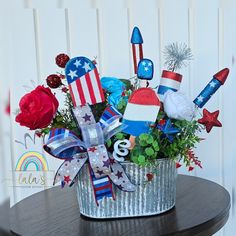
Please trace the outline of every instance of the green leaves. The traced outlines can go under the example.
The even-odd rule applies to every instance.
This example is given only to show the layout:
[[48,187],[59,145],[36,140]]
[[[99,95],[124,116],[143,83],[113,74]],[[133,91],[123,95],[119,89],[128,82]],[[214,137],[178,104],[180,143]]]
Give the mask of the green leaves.
[[[149,165],[153,165],[153,161],[156,159],[165,157],[175,159],[182,159],[187,166],[191,165],[191,161],[189,159],[187,154],[189,149],[193,149],[198,142],[200,142],[198,135],[201,130],[199,125],[197,121],[176,120],[172,120],[173,125],[180,128],[181,132],[178,135],[177,134],[172,144],[165,138],[163,138],[161,130],[154,128],[150,134],[142,134],[136,138],[136,144],[134,148],[130,153],[132,161],[141,166]],[[158,114],[158,119],[165,119],[164,113]]]
[[150,157],[151,156],[153,156],[155,152],[154,151],[151,147],[149,147],[145,149],[145,154]]
[[123,140],[124,138],[124,134],[122,133],[117,133],[115,136],[117,140]]

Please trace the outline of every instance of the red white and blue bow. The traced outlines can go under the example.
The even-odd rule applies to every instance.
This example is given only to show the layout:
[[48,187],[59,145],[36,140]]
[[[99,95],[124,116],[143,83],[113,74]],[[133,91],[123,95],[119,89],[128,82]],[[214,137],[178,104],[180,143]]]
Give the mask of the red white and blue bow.
[[124,191],[129,191],[127,192],[135,191],[136,187],[131,183],[124,170],[121,164],[116,161],[111,154],[106,151],[105,142],[118,132],[122,131],[126,127],[118,121],[121,117],[121,115],[115,108],[111,107],[106,108],[101,118],[99,123],[96,123],[93,115],[89,106],[85,105],[86,106],[79,106],[72,110],[81,132],[82,140],[74,133],[66,129],[53,129],[50,133],[48,141],[44,147],[45,150],[54,157],[65,160],[58,170],[55,176],[54,183],[61,182],[62,186],[67,185],[72,186],[76,180],[79,171],[88,160],[89,169],[96,201],[96,202],[104,197],[114,197],[112,189],[112,182],[119,188]]

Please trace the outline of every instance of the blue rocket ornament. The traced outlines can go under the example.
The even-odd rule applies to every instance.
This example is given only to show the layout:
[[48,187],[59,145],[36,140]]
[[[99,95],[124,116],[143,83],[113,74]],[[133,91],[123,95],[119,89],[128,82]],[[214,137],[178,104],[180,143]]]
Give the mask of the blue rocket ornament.
[[229,69],[228,68],[224,68],[224,69],[220,71],[213,76],[213,78],[206,86],[201,92],[195,99],[193,102],[200,108],[202,108],[208,101],[211,97],[225,82],[227,78],[229,73]]

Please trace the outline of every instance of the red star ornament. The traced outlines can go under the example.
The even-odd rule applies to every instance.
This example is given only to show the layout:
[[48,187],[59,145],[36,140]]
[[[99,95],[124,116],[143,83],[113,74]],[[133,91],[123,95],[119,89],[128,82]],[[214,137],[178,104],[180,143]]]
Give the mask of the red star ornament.
[[219,110],[216,111],[211,113],[207,109],[203,109],[203,117],[197,121],[199,122],[198,123],[202,124],[206,127],[206,131],[209,133],[213,127],[214,126],[218,127],[222,127],[222,126],[221,122],[217,119],[219,114]]

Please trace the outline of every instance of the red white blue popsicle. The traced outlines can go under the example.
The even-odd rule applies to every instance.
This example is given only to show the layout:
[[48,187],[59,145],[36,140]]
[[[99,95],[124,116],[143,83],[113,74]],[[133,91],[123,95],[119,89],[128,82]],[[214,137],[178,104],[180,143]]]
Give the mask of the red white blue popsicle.
[[156,93],[150,88],[141,88],[137,90],[133,92],[133,93],[129,99],[126,109],[124,113],[123,120],[122,122],[127,125],[127,127],[123,132],[127,133],[134,136],[138,136],[143,133],[148,133],[150,130],[150,125],[154,123],[155,123],[160,107],[160,101]]

